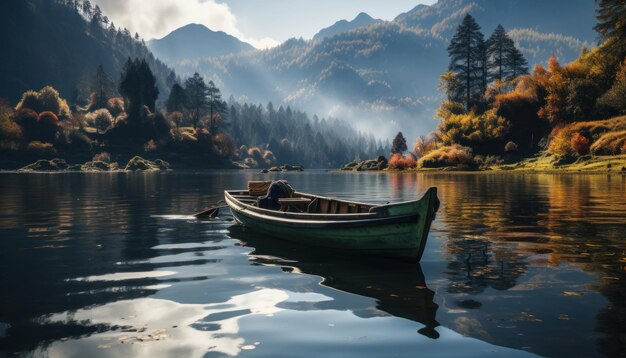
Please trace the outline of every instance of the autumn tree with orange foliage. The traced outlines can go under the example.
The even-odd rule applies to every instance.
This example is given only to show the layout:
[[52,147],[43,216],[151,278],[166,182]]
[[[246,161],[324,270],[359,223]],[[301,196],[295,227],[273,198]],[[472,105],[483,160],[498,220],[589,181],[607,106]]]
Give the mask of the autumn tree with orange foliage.
[[[484,107],[476,105],[469,109],[456,102],[460,79],[450,72],[441,77],[440,86],[448,95],[438,111],[440,137],[444,146],[460,145],[471,148],[475,154],[488,155],[510,153],[514,143],[519,154],[529,155],[545,148],[549,154],[578,156],[588,154],[619,154],[626,141],[626,130],[623,117],[611,118],[617,115],[626,114],[626,58],[621,54],[626,43],[619,35],[622,31],[623,20],[617,14],[624,11],[617,0],[600,0],[598,32],[607,41],[591,51],[584,49],[578,59],[562,66],[554,55],[548,59],[546,67],[537,64],[532,74],[514,77],[505,82],[499,80],[505,72],[498,66],[494,81],[488,85],[483,97]],[[493,64],[502,65],[500,47],[492,45],[490,53]],[[501,44],[507,43],[506,33],[499,27],[490,40],[494,44],[499,40]]]
[[579,133],[577,133],[572,137],[571,141],[572,143],[572,147],[579,155],[583,155],[589,153],[590,143],[589,139],[585,136]]

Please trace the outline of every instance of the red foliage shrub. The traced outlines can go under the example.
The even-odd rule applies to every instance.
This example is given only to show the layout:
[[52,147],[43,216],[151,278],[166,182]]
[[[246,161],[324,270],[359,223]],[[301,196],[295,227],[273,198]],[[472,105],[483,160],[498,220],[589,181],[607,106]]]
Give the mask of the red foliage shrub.
[[57,126],[58,124],[58,118],[54,113],[49,111],[45,111],[40,113],[37,119],[38,124],[48,126]]
[[398,170],[408,169],[416,167],[417,163],[414,157],[410,155],[404,156],[399,153],[394,153],[389,160],[388,167],[391,169],[400,169]]
[[589,139],[585,136],[579,133],[578,133],[573,136],[571,140],[572,148],[580,155],[584,155],[588,153],[590,147],[590,143]]

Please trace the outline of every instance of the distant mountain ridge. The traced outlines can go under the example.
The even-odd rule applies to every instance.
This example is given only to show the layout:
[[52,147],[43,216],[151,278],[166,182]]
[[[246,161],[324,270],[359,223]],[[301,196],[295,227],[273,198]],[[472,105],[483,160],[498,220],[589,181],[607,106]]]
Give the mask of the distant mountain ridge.
[[420,5],[390,21],[378,21],[366,26],[348,26],[344,32],[340,30],[348,21],[331,26],[332,32],[320,31],[314,40],[291,39],[272,49],[234,54],[218,59],[211,57],[176,64],[177,71],[187,75],[197,71],[216,82],[225,93],[257,103],[272,102],[282,104],[288,104],[325,117],[332,116],[349,120],[361,130],[370,131],[389,138],[401,129],[411,142],[415,136],[434,129],[438,122],[432,118],[440,99],[437,89],[438,77],[448,68],[447,44],[465,14],[471,13],[481,26],[485,37],[489,37],[498,24],[502,24],[522,50],[531,67],[537,63],[545,63],[550,55],[557,55],[560,62],[565,63],[575,59],[583,46],[593,47],[596,35],[592,27],[595,23],[595,3],[590,0],[554,0],[550,1],[530,0],[440,0],[431,6]]
[[235,54],[246,51],[255,50],[253,46],[221,31],[214,31],[201,24],[190,24],[173,31],[161,39],[154,39],[147,42],[148,48],[158,57],[164,61],[171,63],[186,59],[193,59],[207,57],[217,57],[231,54]]
[[340,33],[363,27],[367,27],[378,23],[382,23],[383,20],[373,18],[365,12],[361,12],[351,21],[344,20],[340,20],[336,22],[332,25],[319,31],[318,33],[314,35],[313,40],[320,40],[325,38],[334,36]]
[[407,12],[398,16],[393,20],[406,26],[423,29],[429,31],[436,36],[450,37],[465,14],[470,13],[479,23],[486,34],[490,34],[498,24],[502,24],[507,30],[526,28],[542,33],[562,34],[566,36],[571,36],[583,41],[594,42],[596,35],[592,28],[595,24],[595,2],[590,0],[445,0],[440,0],[431,6],[419,5]]

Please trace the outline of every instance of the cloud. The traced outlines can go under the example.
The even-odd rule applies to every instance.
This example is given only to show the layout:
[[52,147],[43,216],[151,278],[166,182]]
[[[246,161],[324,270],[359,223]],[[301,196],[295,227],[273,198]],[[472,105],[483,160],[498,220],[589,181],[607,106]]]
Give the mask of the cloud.
[[190,23],[202,24],[215,31],[223,31],[251,44],[258,48],[264,48],[276,46],[279,42],[269,37],[258,39],[246,36],[238,29],[236,16],[232,13],[228,5],[211,0],[178,0],[174,1],[168,0],[94,0],[93,3],[99,5],[103,11],[117,26],[126,27],[133,33],[138,32],[144,39],[160,38],[174,30]]

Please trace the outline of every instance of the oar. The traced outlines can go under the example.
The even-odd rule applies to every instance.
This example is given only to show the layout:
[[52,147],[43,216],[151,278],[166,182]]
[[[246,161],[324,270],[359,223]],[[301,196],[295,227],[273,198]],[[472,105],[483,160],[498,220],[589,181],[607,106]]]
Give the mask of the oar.
[[222,204],[220,204],[225,202],[223,200],[216,203],[211,207],[203,211],[202,211],[192,215],[197,218],[202,218],[206,217],[210,218],[214,218],[218,216],[220,207],[221,208],[228,207],[228,205]]

